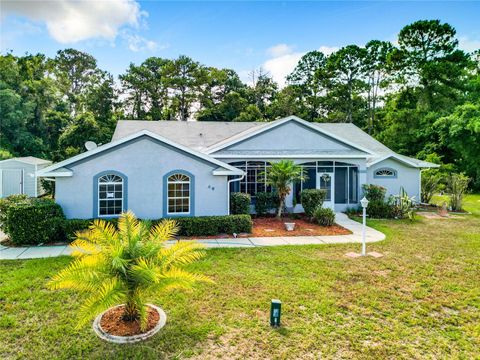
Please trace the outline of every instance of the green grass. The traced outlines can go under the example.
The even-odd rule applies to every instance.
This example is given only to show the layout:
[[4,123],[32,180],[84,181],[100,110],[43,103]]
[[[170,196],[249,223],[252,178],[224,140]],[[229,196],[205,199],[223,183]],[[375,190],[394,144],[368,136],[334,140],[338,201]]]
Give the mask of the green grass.
[[[471,194],[465,196],[463,204],[463,207],[465,211],[470,212],[477,215],[480,215],[480,194]],[[431,202],[434,204],[441,205],[445,202],[449,205],[449,199],[448,195],[434,195]]]
[[[480,359],[480,218],[480,195],[467,196],[465,208],[475,214],[446,219],[406,221],[373,220],[368,223],[386,233],[387,241],[368,245],[368,250],[383,252],[384,258],[346,259],[345,252],[360,249],[357,245],[306,246],[245,249],[214,249],[194,268],[216,279],[214,285],[201,285],[192,293],[181,292],[160,295],[151,301],[164,308],[168,316],[166,327],[153,338],[141,344],[122,346],[109,344],[97,339],[90,327],[74,330],[77,305],[82,296],[72,292],[47,290],[46,283],[52,275],[69,263],[69,258],[0,262],[0,358],[95,358],[110,359],[257,358],[291,359],[300,358],[450,358]],[[283,326],[279,329],[271,329],[268,324],[269,302],[273,297],[283,300]]]

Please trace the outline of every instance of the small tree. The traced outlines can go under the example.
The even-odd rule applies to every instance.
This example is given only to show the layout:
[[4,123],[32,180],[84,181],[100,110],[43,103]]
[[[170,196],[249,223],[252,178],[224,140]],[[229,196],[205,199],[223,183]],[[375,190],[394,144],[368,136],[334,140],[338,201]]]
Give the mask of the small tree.
[[463,197],[468,187],[469,181],[470,183],[470,178],[466,176],[462,173],[458,174],[453,174],[449,176],[448,181],[448,190],[450,194],[450,205],[452,210],[457,211],[462,210]]
[[123,321],[140,321],[141,328],[145,330],[147,318],[146,304],[147,298],[159,291],[178,288],[190,288],[196,281],[212,281],[204,276],[186,271],[183,267],[203,257],[205,253],[200,244],[193,242],[178,242],[168,247],[164,244],[178,232],[177,222],[171,220],[164,220],[151,228],[149,222],[142,222],[136,219],[134,214],[130,211],[121,215],[118,222],[118,231],[112,224],[102,220],[95,220],[88,231],[77,232],[77,239],[71,244],[75,250],[72,254],[76,259],[66,268],[53,277],[49,284],[52,289],[68,288],[87,293],[88,296],[80,309],[78,328],[97,314],[114,305],[125,303]]
[[422,173],[421,182],[421,201],[426,204],[430,203],[431,200],[434,194],[439,190],[441,177],[437,169],[430,169]]
[[282,160],[273,164],[267,169],[266,178],[266,182],[274,188],[278,194],[279,202],[277,213],[277,218],[281,218],[283,210],[285,206],[285,199],[291,190],[291,184],[294,182],[306,181],[306,176],[303,169],[300,165],[296,165],[292,160]]

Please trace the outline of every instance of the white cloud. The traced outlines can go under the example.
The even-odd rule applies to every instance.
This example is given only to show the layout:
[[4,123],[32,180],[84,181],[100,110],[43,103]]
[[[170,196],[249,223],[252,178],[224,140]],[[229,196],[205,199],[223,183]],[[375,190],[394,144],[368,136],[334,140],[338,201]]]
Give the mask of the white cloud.
[[132,34],[126,31],[122,32],[121,36],[126,42],[128,48],[133,52],[148,51],[162,50],[167,48],[169,45],[160,45],[156,42],[145,38],[137,34]]
[[470,37],[466,36],[460,36],[459,39],[459,48],[467,52],[473,52],[480,49],[480,38],[479,40],[475,39],[471,39]]
[[271,57],[279,57],[293,52],[293,47],[286,44],[278,44],[267,49],[267,54]]
[[138,3],[133,0],[76,1],[72,0],[59,0],[55,1],[2,1],[3,10],[6,15],[15,14],[40,22],[44,22],[51,37],[62,44],[66,44],[94,38],[103,38],[109,40],[115,39],[121,27],[125,26],[138,27],[142,17],[148,14],[141,11]]
[[[286,44],[279,44],[267,49],[267,54],[269,54],[271,58],[267,60],[263,63],[262,67],[269,72],[272,77],[281,87],[285,86],[286,78],[295,68],[302,56],[306,54],[306,52],[294,52],[293,47]],[[329,46],[320,46],[318,50],[324,53],[325,55],[329,55],[339,49],[339,47]]]

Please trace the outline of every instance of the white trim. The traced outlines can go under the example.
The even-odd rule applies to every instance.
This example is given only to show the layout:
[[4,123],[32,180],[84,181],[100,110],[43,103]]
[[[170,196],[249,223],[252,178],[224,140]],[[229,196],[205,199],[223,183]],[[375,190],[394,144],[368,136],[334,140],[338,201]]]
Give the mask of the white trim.
[[140,137],[147,136],[197,157],[230,171],[230,175],[240,175],[237,169],[206,154],[193,150],[192,149],[174,142],[150,131],[146,130],[142,130],[129,136],[119,139],[80,154],[40,170],[37,175],[42,177],[49,176],[72,176],[70,175],[57,175],[53,173],[53,171],[84,159],[110,149]]
[[367,168],[377,164],[381,162],[390,158],[393,158],[398,161],[416,168],[435,168],[440,166],[436,164],[427,165],[429,166],[424,165],[420,165],[407,160],[400,157],[396,154],[388,154],[368,164],[367,163]]
[[296,159],[296,158],[303,159],[337,159],[335,158],[350,159],[348,158],[356,159],[358,158],[363,159],[371,157],[371,155],[316,155],[308,154],[286,155],[254,155],[220,154],[218,155],[212,154],[213,157],[221,159],[225,158],[228,159],[278,159],[276,158],[283,159],[291,159],[289,158]]
[[3,198],[3,169],[0,169],[0,198]]
[[319,128],[304,120],[294,115],[276,120],[258,128],[253,131],[245,130],[245,134],[237,136],[224,140],[207,148],[205,152],[208,154],[211,154],[232,145],[264,132],[267,130],[272,129],[285,123],[290,121],[294,121],[299,123],[317,132],[321,133],[364,152],[368,154],[372,154],[372,152],[349,141],[339,137],[323,129]]
[[[0,164],[7,162],[14,161],[20,162],[24,164],[33,165],[39,165],[39,164],[34,163],[23,160],[22,160],[19,158],[10,158],[8,159],[2,160],[1,159]],[[52,162],[48,160],[43,160],[46,162],[40,165],[46,164],[51,164]],[[44,159],[39,159],[42,160]]]
[[[191,190],[192,192],[191,185],[191,176],[187,175],[183,173],[173,173],[167,177],[167,191],[166,189],[167,195],[166,203],[167,207],[167,215],[186,215],[191,213],[191,202],[190,200],[192,195]],[[180,199],[182,200],[187,199],[188,201],[188,211],[186,212],[170,212],[169,209],[169,201],[170,199],[175,200]],[[175,195],[171,197],[169,194],[169,185],[172,184],[188,184],[188,196],[180,196],[178,197]],[[175,175],[180,175],[188,177],[189,181],[170,181],[169,179]],[[176,208],[176,205],[173,206]],[[176,190],[173,191],[176,192]],[[182,191],[183,193],[183,188]]]
[[[106,201],[110,200],[107,198],[103,199],[100,198],[100,186],[103,185],[112,185],[121,184],[122,188],[121,207],[121,213],[123,212],[125,193],[125,183],[124,178],[118,175],[114,174],[113,174],[121,179],[121,182],[102,182],[101,184],[100,179],[101,179],[105,176],[109,175],[111,174],[106,174],[99,177],[98,176],[97,183],[97,217],[102,218],[109,218],[121,215],[119,214],[107,214],[101,215],[100,212],[100,205],[101,201]],[[115,199],[110,199],[114,201],[119,199],[117,198],[113,198]]]
[[35,190],[34,193],[34,197],[38,197],[38,191],[37,174],[38,164],[35,164],[34,181]]

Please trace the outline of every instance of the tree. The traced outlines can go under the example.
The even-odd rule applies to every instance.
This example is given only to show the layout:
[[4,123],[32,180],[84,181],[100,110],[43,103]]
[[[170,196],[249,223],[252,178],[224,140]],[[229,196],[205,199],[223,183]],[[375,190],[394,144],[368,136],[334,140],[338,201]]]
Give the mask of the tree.
[[367,94],[368,126],[368,133],[372,135],[376,120],[376,115],[378,103],[381,97],[380,91],[386,88],[389,76],[392,70],[389,64],[389,60],[394,48],[390,42],[376,40],[372,40],[366,44],[365,49],[366,51],[364,59],[364,68],[366,79],[368,85]]
[[279,204],[277,212],[277,218],[281,218],[285,203],[286,196],[290,193],[292,183],[304,181],[306,180],[306,176],[302,167],[289,160],[283,160],[271,164],[266,173],[266,183],[274,188],[278,194],[279,198]]
[[341,116],[345,116],[345,122],[354,122],[359,123],[363,120],[362,111],[364,107],[364,101],[360,95],[366,90],[364,61],[366,54],[366,50],[355,45],[350,45],[340,49],[329,57],[327,61],[327,68],[331,78],[328,90],[329,106],[337,120]]
[[326,64],[327,60],[324,54],[319,51],[311,51],[304,55],[300,60],[292,73],[287,76],[287,82],[293,87],[298,88],[298,92],[302,105],[306,108],[305,115],[306,120],[313,121],[317,119],[322,115],[321,110],[322,100],[326,90],[324,80],[326,77]]
[[206,72],[204,67],[187,56],[182,55],[166,66],[168,66],[168,83],[173,92],[172,107],[178,120],[187,121],[190,117],[192,111],[192,107],[199,97],[202,85],[206,83]]
[[396,61],[401,63],[398,68],[403,68],[400,72],[403,76],[404,81],[414,86],[418,83],[422,90],[419,105],[426,109],[445,108],[452,106],[452,101],[460,95],[458,90],[463,89],[463,83],[468,57],[458,47],[458,41],[455,37],[456,31],[452,26],[446,23],[442,23],[438,20],[420,20],[404,27],[399,34],[398,41],[401,52]]
[[480,189],[480,167],[479,163],[480,155],[480,102],[476,104],[468,103],[456,107],[452,114],[439,119],[434,124],[434,128],[438,131],[440,143],[446,148],[452,151],[451,157],[447,161],[455,163],[459,169],[475,180],[474,186]]
[[53,61],[60,89],[68,101],[71,113],[74,116],[83,110],[84,102],[84,97],[89,87],[96,82],[99,71],[96,60],[92,55],[70,48],[58,51],[57,55]]
[[123,321],[140,321],[141,328],[145,330],[147,323],[147,299],[154,294],[172,289],[189,289],[197,282],[212,282],[205,276],[187,271],[184,266],[197,261],[205,255],[200,244],[193,242],[176,242],[167,248],[164,243],[173,238],[179,228],[174,220],[164,220],[151,228],[149,222],[139,222],[131,211],[120,215],[117,230],[112,224],[102,220],[95,220],[88,231],[77,233],[77,237],[71,246],[76,250],[71,254],[76,258],[69,266],[55,275],[49,283],[51,289],[71,289],[87,293],[88,297],[80,308],[78,327],[83,325],[94,316],[114,305],[125,303]]
[[56,154],[56,158],[62,159],[68,157],[73,156],[85,151],[84,145],[86,141],[92,141],[99,143],[103,137],[102,130],[92,113],[83,113],[85,114],[78,115],[73,122],[66,126],[63,132],[58,139],[59,149],[58,154]]

